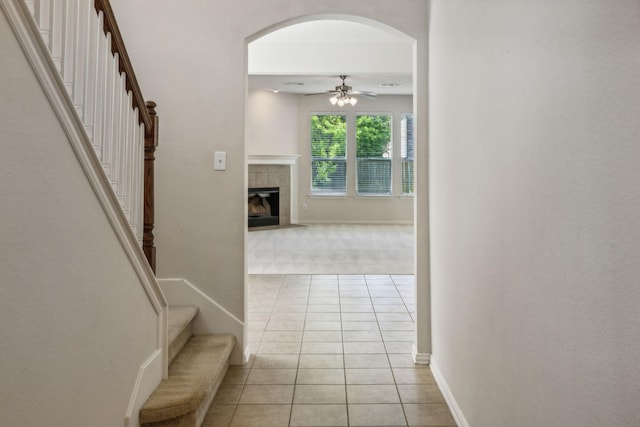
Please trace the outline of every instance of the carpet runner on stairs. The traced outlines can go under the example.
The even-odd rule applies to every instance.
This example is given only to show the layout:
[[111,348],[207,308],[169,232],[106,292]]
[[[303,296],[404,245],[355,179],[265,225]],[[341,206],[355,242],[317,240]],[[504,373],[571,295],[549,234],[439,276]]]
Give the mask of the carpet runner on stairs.
[[209,335],[192,335],[191,330],[192,321],[197,314],[197,307],[171,307],[169,311],[170,360],[173,352],[175,356],[169,367],[168,378],[163,380],[140,410],[139,418],[141,426],[146,427],[174,426],[181,427],[197,427],[201,425],[205,415],[228,368],[229,355],[236,343],[236,337],[231,334]]

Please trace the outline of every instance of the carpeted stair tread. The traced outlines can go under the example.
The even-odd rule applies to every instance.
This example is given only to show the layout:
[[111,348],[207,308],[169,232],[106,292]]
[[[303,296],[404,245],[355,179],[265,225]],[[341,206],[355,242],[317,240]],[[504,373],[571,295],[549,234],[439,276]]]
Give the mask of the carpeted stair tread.
[[231,334],[222,334],[218,335],[194,335],[188,342],[169,367],[169,374],[167,379],[162,381],[140,410],[139,418],[141,424],[160,422],[164,420],[174,419],[196,411],[201,404],[205,402],[219,382],[228,365],[228,358],[236,342],[235,336]]
[[194,306],[170,306],[168,310],[168,341],[170,345],[183,330],[195,317],[198,313],[199,309]]
[[180,351],[192,336],[192,322],[200,310],[194,306],[170,306],[168,312],[168,361],[170,365]]

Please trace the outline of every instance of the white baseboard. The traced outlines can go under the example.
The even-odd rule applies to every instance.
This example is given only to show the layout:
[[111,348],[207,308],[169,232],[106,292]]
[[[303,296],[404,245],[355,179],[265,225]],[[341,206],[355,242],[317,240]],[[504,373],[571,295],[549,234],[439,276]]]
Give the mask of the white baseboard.
[[125,427],[139,427],[139,413],[140,409],[159,384],[162,378],[163,364],[162,350],[157,350],[140,366],[130,398],[129,403],[125,417]]
[[454,397],[444,377],[438,367],[436,362],[432,356],[431,360],[430,367],[434,377],[447,403],[456,422],[459,427],[470,427],[470,425],[466,419],[460,407]]
[[431,354],[429,353],[419,353],[414,350],[412,353],[412,357],[415,364],[420,365],[430,365],[431,361]]
[[244,354],[243,365],[244,365],[250,361],[251,357],[251,353],[248,346],[246,348],[245,346]]
[[235,365],[240,365],[244,364],[243,338],[244,330],[244,322],[235,316],[188,281],[184,279],[159,279],[158,281],[166,299],[170,305],[191,305],[199,308],[199,313],[196,317],[193,324],[193,330],[195,334],[213,334],[230,333],[235,335],[238,343],[234,348],[230,356],[230,364]]

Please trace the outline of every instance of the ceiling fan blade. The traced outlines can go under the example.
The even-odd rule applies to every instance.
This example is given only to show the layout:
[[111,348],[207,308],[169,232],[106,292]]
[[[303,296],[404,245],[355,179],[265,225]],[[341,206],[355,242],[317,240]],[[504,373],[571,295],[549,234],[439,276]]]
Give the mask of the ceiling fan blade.
[[351,92],[353,95],[363,96],[371,98],[373,98],[377,97],[377,94],[372,92],[360,91],[355,91],[355,90]]
[[339,76],[342,80],[342,85],[336,86],[334,90],[328,90],[324,92],[317,93],[313,93],[305,94],[305,96],[321,95],[325,95],[329,94],[347,96],[351,95],[360,96],[371,98],[376,98],[377,94],[373,92],[361,91],[353,90],[352,87],[345,84],[345,80],[347,76]]
[[324,91],[326,92],[313,93],[305,94],[305,96],[321,95],[334,94],[339,93],[335,91]]

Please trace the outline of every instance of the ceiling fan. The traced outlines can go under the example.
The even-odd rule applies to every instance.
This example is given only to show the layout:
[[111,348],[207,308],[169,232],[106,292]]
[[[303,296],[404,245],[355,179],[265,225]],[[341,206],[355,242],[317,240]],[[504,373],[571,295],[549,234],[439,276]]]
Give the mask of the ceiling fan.
[[338,76],[342,81],[341,85],[336,86],[334,90],[329,90],[324,92],[308,94],[305,96],[325,94],[334,94],[330,99],[331,105],[337,105],[341,107],[347,104],[354,105],[358,102],[354,95],[359,95],[374,99],[378,94],[371,92],[353,90],[351,86],[346,85],[345,81],[348,76],[344,75]]

